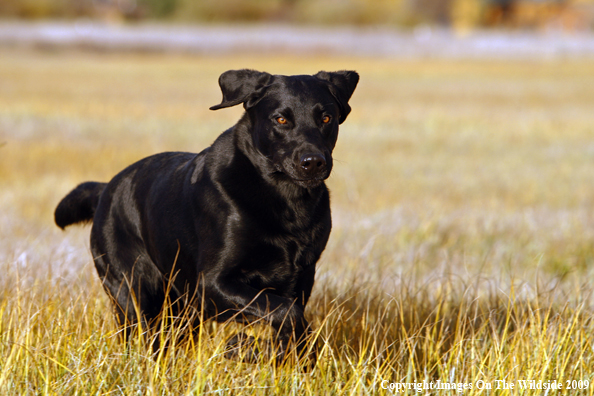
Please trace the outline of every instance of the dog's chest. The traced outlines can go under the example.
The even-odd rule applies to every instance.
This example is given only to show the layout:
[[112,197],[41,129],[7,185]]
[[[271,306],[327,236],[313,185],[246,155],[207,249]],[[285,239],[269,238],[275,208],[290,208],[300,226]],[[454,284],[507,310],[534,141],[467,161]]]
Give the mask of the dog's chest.
[[243,281],[258,289],[271,288],[291,294],[296,281],[305,268],[311,265],[315,265],[316,258],[315,252],[316,248],[308,237],[303,239],[285,236],[276,238],[268,238],[251,243],[247,246],[243,253],[243,259],[240,266]]

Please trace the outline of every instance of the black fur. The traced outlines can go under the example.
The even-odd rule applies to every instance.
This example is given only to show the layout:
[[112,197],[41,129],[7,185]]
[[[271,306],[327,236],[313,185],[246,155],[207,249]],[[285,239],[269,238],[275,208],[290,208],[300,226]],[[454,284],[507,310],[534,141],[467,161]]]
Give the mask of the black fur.
[[223,72],[219,81],[223,95],[222,103],[211,108],[218,109],[243,103],[246,112],[235,126],[225,132],[208,148],[198,154],[175,152],[157,154],[133,164],[114,177],[109,183],[83,183],[61,201],[56,210],[56,223],[62,228],[76,222],[92,220],[91,247],[97,270],[107,292],[115,303],[121,325],[137,323],[137,314],[133,305],[135,300],[141,312],[141,321],[150,327],[160,315],[167,293],[177,310],[193,307],[205,318],[213,317],[220,321],[232,318],[243,321],[266,319],[275,329],[282,356],[292,338],[301,349],[304,337],[309,331],[304,311],[314,283],[315,265],[326,245],[331,227],[329,194],[324,181],[330,174],[332,167],[332,152],[338,136],[338,127],[350,112],[348,102],[358,82],[358,73],[347,71],[296,76],[281,76],[249,70]]
[[98,204],[99,198],[103,191],[107,183],[85,182],[78,186],[65,197],[61,201],[55,211],[55,221],[58,226],[63,229],[69,225],[82,222],[91,222],[94,216],[95,210]]

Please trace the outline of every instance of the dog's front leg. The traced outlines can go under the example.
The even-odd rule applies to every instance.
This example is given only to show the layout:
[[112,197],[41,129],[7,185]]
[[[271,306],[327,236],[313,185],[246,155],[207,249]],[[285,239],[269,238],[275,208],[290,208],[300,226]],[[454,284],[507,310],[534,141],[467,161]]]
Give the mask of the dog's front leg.
[[265,290],[258,290],[246,284],[224,278],[207,288],[206,294],[214,304],[218,312],[231,311],[241,315],[251,322],[260,319],[266,320],[275,329],[277,345],[279,349],[278,359],[282,360],[289,350],[291,344],[295,343],[299,354],[305,346],[305,340],[309,327],[304,315],[303,307],[294,300],[277,295]]

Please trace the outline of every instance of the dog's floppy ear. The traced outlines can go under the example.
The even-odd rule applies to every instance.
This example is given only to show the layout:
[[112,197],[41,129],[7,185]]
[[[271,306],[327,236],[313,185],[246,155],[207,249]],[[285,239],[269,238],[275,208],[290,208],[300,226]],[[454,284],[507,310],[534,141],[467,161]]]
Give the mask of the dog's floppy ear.
[[222,102],[218,105],[210,107],[211,110],[216,110],[237,105],[243,102],[246,109],[256,104],[263,90],[269,83],[272,77],[270,74],[253,70],[245,69],[239,70],[230,70],[223,73],[219,79],[219,84],[223,94]]
[[359,75],[354,71],[344,71],[330,72],[320,71],[314,76],[330,83],[329,86],[330,91],[337,100],[340,106],[341,110],[339,119],[339,123],[343,123],[351,110],[348,102],[354,91],[359,80]]

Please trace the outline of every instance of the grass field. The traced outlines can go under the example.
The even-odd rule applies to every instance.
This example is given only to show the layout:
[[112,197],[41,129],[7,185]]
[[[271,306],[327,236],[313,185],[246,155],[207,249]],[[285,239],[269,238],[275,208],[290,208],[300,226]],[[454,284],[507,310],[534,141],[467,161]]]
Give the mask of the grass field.
[[[389,383],[470,384],[473,389],[404,391],[408,394],[452,394],[541,395],[543,390],[520,390],[521,380],[559,381],[563,389],[547,393],[594,395],[594,60],[521,61],[402,60],[275,56],[197,57],[174,55],[32,51],[1,49],[0,62],[0,395],[179,395],[212,394],[347,395],[392,394]],[[240,117],[241,107],[213,112],[208,107],[221,101],[217,75],[228,69],[246,67],[282,74],[314,73],[321,69],[356,69],[362,78],[351,102],[353,111],[341,130],[330,181],[334,227],[327,249],[318,265],[317,280],[306,314],[315,329],[322,350],[316,368],[307,374],[292,366],[277,367],[268,361],[257,367],[224,359],[222,345],[236,328],[212,323],[201,328],[199,338],[152,359],[139,338],[126,347],[119,340],[109,303],[98,280],[89,253],[88,226],[61,231],[53,225],[53,210],[59,199],[80,181],[107,180],[129,163],[153,153],[170,150],[200,151]],[[504,380],[515,388],[499,389]]]

